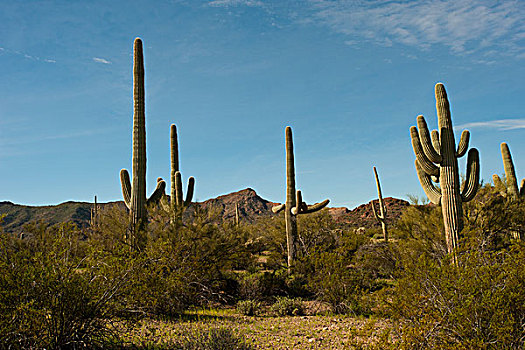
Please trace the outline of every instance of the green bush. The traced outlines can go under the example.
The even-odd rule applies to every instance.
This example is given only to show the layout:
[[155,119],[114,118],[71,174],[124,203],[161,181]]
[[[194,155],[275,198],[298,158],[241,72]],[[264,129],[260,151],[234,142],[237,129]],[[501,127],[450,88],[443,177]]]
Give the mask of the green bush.
[[257,316],[261,311],[261,306],[262,306],[260,302],[253,300],[248,299],[246,300],[242,300],[237,303],[237,307],[236,308],[239,313],[246,316]]
[[30,233],[31,239],[20,240],[7,234],[0,234],[0,324],[0,344],[6,348],[58,348],[103,347],[114,341],[115,335],[105,319],[112,316],[112,302],[119,296],[124,279],[106,274],[105,264],[85,254],[84,242],[80,240],[81,233],[73,225],[63,225],[47,228],[41,225],[31,225],[24,229]]
[[486,251],[475,249],[459,253],[457,266],[446,260],[441,263],[424,256],[414,265],[406,267],[393,294],[393,299],[391,303],[392,313],[397,322],[401,348],[464,349],[521,349],[525,344],[525,268],[525,245],[517,244],[507,249],[496,251]]
[[278,316],[297,316],[304,315],[304,305],[302,300],[285,297],[277,297],[275,303],[271,307],[271,311]]

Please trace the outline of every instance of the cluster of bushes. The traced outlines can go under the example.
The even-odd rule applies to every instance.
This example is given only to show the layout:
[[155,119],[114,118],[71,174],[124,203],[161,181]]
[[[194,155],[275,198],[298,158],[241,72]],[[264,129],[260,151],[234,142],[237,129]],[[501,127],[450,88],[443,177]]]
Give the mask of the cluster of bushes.
[[[384,316],[394,321],[392,331],[381,346],[403,348],[521,348],[525,342],[525,245],[517,238],[525,236],[525,205],[519,201],[510,201],[497,194],[491,186],[484,186],[475,200],[465,205],[466,224],[455,264],[446,253],[440,208],[430,205],[411,205],[392,230],[389,244],[373,238],[375,231],[359,234],[334,222],[326,211],[299,218],[298,256],[293,270],[286,268],[286,246],[283,223],[278,216],[252,224],[236,225],[221,222],[212,214],[197,209],[183,222],[172,220],[161,208],[150,208],[150,220],[141,251],[132,251],[126,242],[127,213],[117,207],[102,213],[96,228],[85,232],[66,224],[58,226],[31,225],[25,226],[26,238],[20,239],[4,233],[0,235],[0,342],[10,348],[50,348],[109,347],[119,343],[118,331],[112,325],[115,320],[147,316],[173,317],[179,315],[189,308],[236,304],[239,313],[251,316],[261,315],[263,307],[268,315],[289,316],[305,314],[304,300],[322,301],[335,313]],[[219,332],[199,340],[204,342],[220,335],[224,341],[236,343],[234,339]],[[192,348],[187,339],[184,348]]]

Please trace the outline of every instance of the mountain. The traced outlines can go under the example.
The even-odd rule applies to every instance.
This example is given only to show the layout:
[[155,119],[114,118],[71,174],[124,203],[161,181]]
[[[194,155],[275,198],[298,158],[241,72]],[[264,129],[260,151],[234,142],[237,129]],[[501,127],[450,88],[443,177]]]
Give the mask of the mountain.
[[[56,224],[62,222],[72,222],[81,227],[87,227],[90,221],[93,204],[86,202],[77,202],[69,201],[55,206],[24,206],[5,201],[0,203],[0,216],[5,214],[2,226],[6,232],[20,233],[23,229],[23,225],[30,222],[43,222],[47,224]],[[235,220],[235,205],[238,204],[240,220],[244,222],[253,222],[259,218],[273,215],[271,208],[280,203],[274,203],[262,198],[251,187],[242,190],[207,200],[196,204],[206,209],[212,209],[224,220]],[[368,228],[381,226],[374,218],[370,203],[359,206],[352,210],[344,207],[338,208],[328,208],[329,212],[336,221],[347,224],[353,227],[363,227]],[[387,221],[391,224],[397,220],[409,203],[403,200],[389,197],[384,199],[387,210]],[[121,200],[116,202],[99,203],[100,208],[114,205],[125,206]]]

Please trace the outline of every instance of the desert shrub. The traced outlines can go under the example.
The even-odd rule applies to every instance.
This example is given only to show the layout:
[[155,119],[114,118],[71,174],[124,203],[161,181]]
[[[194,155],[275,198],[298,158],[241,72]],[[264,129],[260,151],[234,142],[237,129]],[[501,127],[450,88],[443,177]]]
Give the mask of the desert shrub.
[[474,200],[469,202],[464,205],[464,210],[466,219],[465,224],[464,235],[472,238],[476,237],[476,244],[482,245],[483,249],[494,250],[508,247],[513,239],[521,239],[525,238],[525,201],[522,199],[513,200],[502,196],[497,189],[489,185],[484,185],[478,192]]
[[182,340],[179,344],[175,344],[173,348],[184,350],[248,350],[252,348],[242,339],[234,335],[231,330],[223,328],[213,328],[208,331],[201,331],[193,332],[186,336],[186,339]]
[[260,313],[262,304],[259,302],[255,300],[248,299],[246,300],[242,300],[238,302],[236,308],[239,313],[246,316],[255,316],[259,314]]
[[394,235],[399,238],[396,244],[401,255],[400,259],[408,259],[416,262],[422,254],[437,260],[443,260],[447,254],[447,249],[445,240],[442,214],[441,207],[430,204],[425,205],[411,205],[404,210],[393,231]]
[[309,276],[309,288],[314,292],[317,299],[328,303],[334,313],[349,313],[358,314],[362,313],[359,302],[360,296],[363,291],[366,278],[362,271],[350,264],[350,260],[334,251],[320,253],[315,260],[315,273]]
[[287,294],[287,286],[286,282],[287,274],[287,270],[279,270],[271,272],[266,271],[251,273],[243,273],[238,275],[239,285],[239,299],[249,299],[262,301],[263,300],[267,301],[276,296],[282,296]]
[[392,314],[397,321],[400,347],[407,349],[430,348],[439,349],[521,349],[525,344],[525,269],[525,245],[515,244],[506,249],[489,251],[478,248],[460,252],[457,266],[448,260],[438,261],[424,255],[415,263],[405,268],[396,288],[391,302]]
[[276,301],[270,308],[273,313],[278,316],[299,316],[304,314],[304,305],[301,299],[296,298],[280,297],[276,297]]
[[115,337],[106,320],[112,313],[111,303],[118,296],[123,280],[106,276],[104,262],[97,261],[86,255],[85,243],[79,239],[82,235],[74,226],[65,224],[49,228],[38,225],[28,226],[24,229],[31,233],[31,238],[22,240],[4,234],[0,235],[0,333],[0,344],[6,348],[59,348],[100,347],[107,346]]
[[224,303],[233,302],[238,289],[236,280],[232,278],[231,271],[237,268],[250,266],[253,260],[244,243],[245,237],[238,234],[237,228],[232,225],[218,225],[214,217],[204,210],[197,209],[192,212],[191,221],[184,224],[177,220],[172,220],[168,212],[159,207],[153,207],[149,209],[150,221],[144,236],[146,240],[142,251],[130,251],[126,243],[122,238],[122,234],[125,230],[118,213],[108,216],[108,222],[102,222],[100,235],[111,238],[94,239],[93,244],[100,244],[100,250],[105,252],[116,270],[130,270],[130,276],[126,291],[126,295],[121,301],[123,310],[135,314],[151,314],[173,316],[179,314],[191,306],[201,306],[217,302]]

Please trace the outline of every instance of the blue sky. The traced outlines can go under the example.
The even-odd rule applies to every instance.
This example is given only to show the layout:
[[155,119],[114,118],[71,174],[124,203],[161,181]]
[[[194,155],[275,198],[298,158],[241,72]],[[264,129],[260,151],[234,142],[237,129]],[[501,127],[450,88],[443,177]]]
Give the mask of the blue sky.
[[[0,199],[31,205],[54,204],[69,200],[90,201],[96,194],[100,201],[121,200],[119,169],[131,167],[132,84],[132,50],[134,37],[143,38],[146,72],[146,94],[148,194],[154,190],[156,177],[170,178],[169,127],[173,122],[178,126],[181,170],[185,184],[189,175],[196,178],[196,199],[200,201],[248,187],[254,188],[262,197],[279,203],[285,199],[284,127],[291,125],[294,131],[297,184],[308,204],[329,198],[332,206],[355,207],[376,197],[372,167],[377,166],[384,195],[407,199],[407,194],[424,196],[414,169],[409,129],[423,113],[431,129],[437,126],[433,85],[442,81],[448,90],[454,125],[471,130],[471,146],[480,150],[482,177],[488,183],[493,173],[503,174],[499,143],[509,143],[519,178],[525,177],[525,92],[525,1],[406,1],[284,0],[58,1],[0,1]],[[463,158],[459,163],[462,174],[466,171]]]

